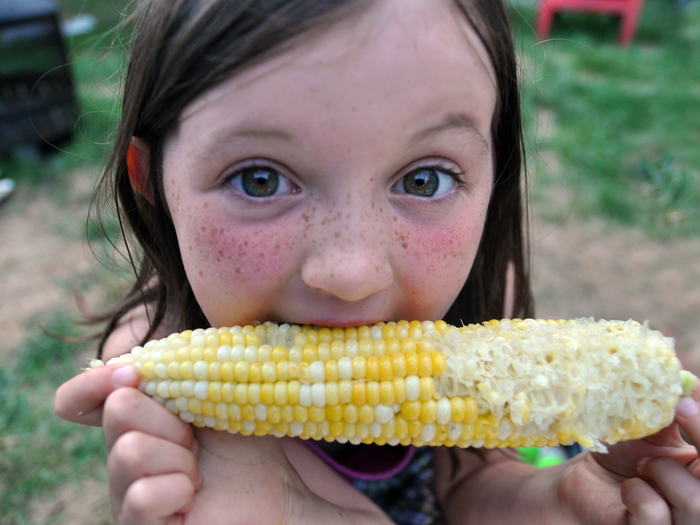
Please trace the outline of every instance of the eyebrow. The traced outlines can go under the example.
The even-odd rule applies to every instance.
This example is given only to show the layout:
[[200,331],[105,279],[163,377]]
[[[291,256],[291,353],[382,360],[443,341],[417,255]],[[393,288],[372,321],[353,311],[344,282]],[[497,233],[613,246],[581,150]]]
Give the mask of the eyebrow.
[[255,126],[248,127],[244,126],[244,127],[234,129],[224,133],[217,137],[215,141],[217,143],[224,143],[231,139],[242,138],[250,138],[289,142],[293,142],[294,138],[292,134],[280,129],[274,128],[257,127]]
[[478,126],[477,120],[469,115],[464,113],[449,113],[441,122],[436,125],[432,126],[417,133],[412,137],[411,142],[415,144],[445,132],[455,130],[459,131],[464,130],[475,133],[484,147],[488,148],[490,142],[481,132]]
[[[479,130],[476,119],[464,113],[450,113],[439,123],[418,132],[411,137],[410,142],[412,146],[446,132],[455,130],[460,131],[466,131],[476,134],[480,143],[488,150],[490,142]],[[259,127],[252,125],[233,129],[219,135],[201,154],[206,154],[226,145],[229,140],[240,138],[249,138],[290,143],[296,142],[293,134],[277,128]]]

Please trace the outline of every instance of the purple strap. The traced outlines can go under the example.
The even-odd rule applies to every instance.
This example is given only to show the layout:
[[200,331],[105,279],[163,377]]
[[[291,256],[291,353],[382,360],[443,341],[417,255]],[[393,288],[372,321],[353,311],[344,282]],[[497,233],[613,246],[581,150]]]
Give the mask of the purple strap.
[[[386,447],[372,446],[367,446],[345,464],[334,459],[311,440],[301,440],[304,444],[312,450],[332,467],[346,478],[373,481],[385,479],[395,475],[405,468],[414,456],[416,450],[414,446],[402,447],[390,447],[395,450],[387,451]],[[402,455],[399,450],[403,451]]]

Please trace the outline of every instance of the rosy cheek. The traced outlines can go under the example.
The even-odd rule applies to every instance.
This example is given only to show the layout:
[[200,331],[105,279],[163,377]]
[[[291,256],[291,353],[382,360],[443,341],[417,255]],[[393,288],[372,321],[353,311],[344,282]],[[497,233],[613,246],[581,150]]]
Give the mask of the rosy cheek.
[[244,288],[253,284],[257,287],[266,288],[278,285],[289,275],[289,268],[293,262],[292,252],[296,244],[293,232],[287,227],[267,224],[264,228],[234,224],[227,224],[222,220],[215,217],[204,217],[196,223],[198,231],[194,234],[191,251],[185,258],[188,276],[195,287],[199,284],[211,287],[216,281],[225,287],[222,292],[232,293],[234,286]]
[[405,290],[411,295],[413,301],[424,306],[428,316],[433,317],[443,315],[452,303],[461,289],[469,274],[480,241],[481,229],[479,225],[470,221],[458,222],[432,229],[427,235],[425,231],[411,236],[408,231],[406,245],[403,250],[405,255],[403,277]]

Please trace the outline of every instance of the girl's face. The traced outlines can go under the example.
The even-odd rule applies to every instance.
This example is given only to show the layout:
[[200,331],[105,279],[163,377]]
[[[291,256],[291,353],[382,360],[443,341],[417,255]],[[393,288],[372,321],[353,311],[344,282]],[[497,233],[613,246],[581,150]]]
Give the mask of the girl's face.
[[490,126],[496,100],[495,77],[484,47],[456,7],[448,0],[379,0],[362,14],[346,20],[267,61],[233,77],[195,100],[183,113],[179,127],[166,144],[164,156],[164,186],[189,282],[205,315],[214,326],[270,321],[354,327],[379,321],[436,319],[444,316],[465,283],[479,245],[493,182],[493,156]]

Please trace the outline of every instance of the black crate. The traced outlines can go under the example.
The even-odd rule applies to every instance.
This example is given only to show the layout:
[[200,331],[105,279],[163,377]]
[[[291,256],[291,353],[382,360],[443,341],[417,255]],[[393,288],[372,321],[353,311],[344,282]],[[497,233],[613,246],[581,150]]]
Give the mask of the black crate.
[[0,0],[0,153],[8,153],[15,146],[26,144],[54,144],[72,136],[78,115],[74,92],[75,88],[58,22],[58,10],[53,3],[46,0]]

